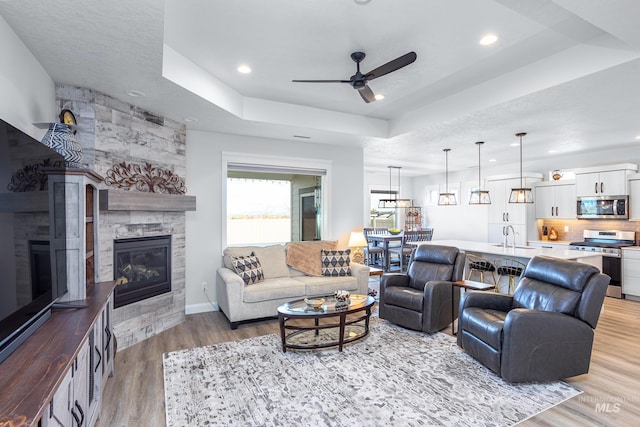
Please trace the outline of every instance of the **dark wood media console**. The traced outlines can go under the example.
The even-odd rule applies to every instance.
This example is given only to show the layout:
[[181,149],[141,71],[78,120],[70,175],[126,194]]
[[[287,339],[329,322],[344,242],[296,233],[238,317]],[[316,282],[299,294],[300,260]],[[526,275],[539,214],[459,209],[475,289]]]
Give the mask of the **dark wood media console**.
[[[72,421],[67,425],[83,424],[92,425],[99,414],[103,380],[113,372],[113,341],[111,323],[111,311],[113,307],[113,292],[116,282],[105,282],[87,286],[87,299],[79,302],[87,307],[76,309],[54,309],[51,317],[11,355],[0,366],[0,427],[37,426],[40,421],[43,426],[64,424],[66,419]],[[66,402],[55,404],[61,397],[71,401],[71,405]],[[76,389],[74,397],[69,397],[72,383]],[[81,413],[82,423],[77,423]],[[77,367],[87,366],[84,370]]]

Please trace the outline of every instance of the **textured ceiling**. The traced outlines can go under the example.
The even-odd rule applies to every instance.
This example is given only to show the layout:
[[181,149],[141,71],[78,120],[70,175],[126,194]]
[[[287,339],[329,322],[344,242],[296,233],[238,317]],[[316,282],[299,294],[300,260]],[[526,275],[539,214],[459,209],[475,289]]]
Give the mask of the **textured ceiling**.
[[[632,0],[453,0],[374,0],[363,6],[348,0],[249,0],[215,1],[205,0],[57,1],[55,7],[36,0],[0,1],[0,13],[56,82],[91,88],[151,111],[181,121],[188,117],[197,119],[188,128],[292,140],[294,135],[310,136],[309,142],[362,146],[365,150],[365,170],[385,173],[389,164],[402,166],[404,175],[421,175],[443,171],[442,148],[452,148],[450,170],[465,169],[477,164],[476,140],[484,140],[483,155],[499,162],[514,162],[514,150],[508,147],[517,131],[527,131],[527,158],[544,158],[552,148],[560,156],[631,146],[640,131],[640,33],[634,27],[634,18],[640,15],[640,2]],[[416,63],[369,83],[374,92],[386,95],[384,100],[366,105],[349,85],[292,83],[291,79],[348,79],[356,70],[349,53],[363,50],[367,55],[361,66],[365,72],[412,50],[418,53]],[[500,40],[489,48],[478,45],[479,38],[487,32],[495,32]],[[253,68],[251,75],[240,75],[235,68],[245,62]],[[135,89],[146,96],[133,99],[126,94]]]

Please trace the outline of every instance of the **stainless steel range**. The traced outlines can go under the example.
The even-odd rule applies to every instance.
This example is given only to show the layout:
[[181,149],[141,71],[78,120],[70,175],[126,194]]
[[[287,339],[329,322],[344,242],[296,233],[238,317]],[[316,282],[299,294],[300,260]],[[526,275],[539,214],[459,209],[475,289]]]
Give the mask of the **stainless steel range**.
[[610,276],[611,281],[607,291],[607,296],[622,298],[622,265],[621,261],[622,253],[622,247],[635,245],[635,232],[631,231],[603,230],[584,230],[583,235],[584,241],[570,243],[571,249],[585,251],[598,252],[602,254],[602,272]]

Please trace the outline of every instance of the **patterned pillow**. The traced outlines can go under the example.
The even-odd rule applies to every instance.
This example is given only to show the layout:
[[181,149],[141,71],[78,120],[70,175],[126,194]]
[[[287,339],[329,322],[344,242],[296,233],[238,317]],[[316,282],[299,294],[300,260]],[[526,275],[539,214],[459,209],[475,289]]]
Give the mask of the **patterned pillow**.
[[248,285],[260,282],[264,280],[264,274],[258,257],[253,252],[248,256],[240,256],[232,258],[232,265],[236,273],[243,279],[244,283]]
[[345,250],[321,250],[322,272],[323,276],[351,276],[350,261],[350,248]]

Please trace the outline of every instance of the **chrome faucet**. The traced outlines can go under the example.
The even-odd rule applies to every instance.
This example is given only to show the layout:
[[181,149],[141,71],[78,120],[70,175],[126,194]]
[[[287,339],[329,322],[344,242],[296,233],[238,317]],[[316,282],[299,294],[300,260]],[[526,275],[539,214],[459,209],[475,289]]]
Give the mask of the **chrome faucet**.
[[504,227],[504,233],[503,231],[504,236],[503,247],[506,249],[508,245],[508,241],[509,231],[510,229],[513,236],[512,241],[512,246],[511,244],[512,249],[515,249],[515,235],[516,233],[512,225],[508,225]]

